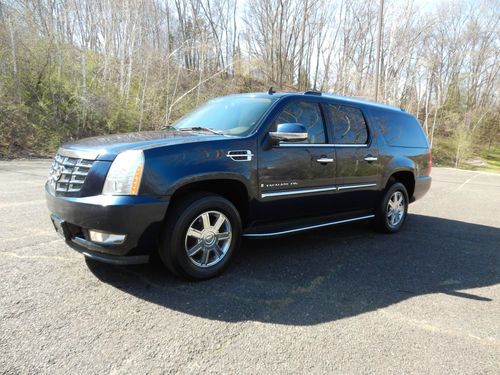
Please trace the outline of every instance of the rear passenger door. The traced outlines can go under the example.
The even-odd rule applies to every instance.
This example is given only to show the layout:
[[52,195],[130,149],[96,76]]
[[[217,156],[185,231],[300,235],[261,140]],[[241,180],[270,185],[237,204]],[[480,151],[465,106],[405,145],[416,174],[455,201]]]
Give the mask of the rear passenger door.
[[337,200],[341,210],[348,211],[364,210],[374,208],[379,189],[381,168],[378,159],[378,149],[368,123],[361,109],[355,106],[336,104],[326,104],[324,107],[330,129],[333,133],[334,143],[336,154],[336,179],[339,196]]

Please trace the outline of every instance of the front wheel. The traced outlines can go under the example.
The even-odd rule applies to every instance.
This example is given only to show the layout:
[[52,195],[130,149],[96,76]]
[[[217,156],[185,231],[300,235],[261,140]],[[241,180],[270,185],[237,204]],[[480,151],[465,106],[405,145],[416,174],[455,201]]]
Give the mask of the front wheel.
[[224,271],[239,243],[241,231],[241,221],[238,211],[231,202],[220,196],[212,194],[197,194],[186,197],[177,203],[168,214],[167,220],[159,250],[160,257],[169,270],[177,275],[196,280],[207,279],[218,275]]
[[403,225],[407,215],[409,198],[405,187],[402,183],[396,182],[388,188],[384,196],[377,209],[376,216],[376,223],[378,228],[382,231],[388,233],[393,233],[399,231]]

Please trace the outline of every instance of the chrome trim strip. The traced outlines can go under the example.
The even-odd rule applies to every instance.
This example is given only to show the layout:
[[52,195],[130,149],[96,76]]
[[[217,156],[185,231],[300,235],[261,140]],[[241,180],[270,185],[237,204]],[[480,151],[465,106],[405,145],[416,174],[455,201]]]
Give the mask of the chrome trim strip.
[[335,145],[331,144],[322,144],[302,143],[288,143],[280,142],[279,145],[279,147],[287,147],[291,148],[296,147],[332,147]]
[[368,146],[368,144],[333,144],[334,147],[345,148],[357,148],[355,147],[367,148]]
[[372,183],[373,184],[368,184],[352,185],[348,185],[338,186],[338,190],[354,189],[356,188],[373,187],[377,185]]
[[288,143],[280,142],[279,145],[281,147],[328,147],[349,148],[355,148],[359,147],[362,148],[366,148],[369,146],[366,144],[325,144],[293,143]]
[[57,154],[61,155],[61,156],[73,158],[82,159],[92,160],[92,161],[96,160],[100,153],[100,151],[83,151],[67,149],[61,147],[61,148],[58,149]]
[[243,234],[244,237],[270,237],[297,232],[319,228],[329,226],[350,222],[373,218],[376,215],[370,215],[349,219],[330,222],[317,225],[308,226],[294,229],[277,232],[258,234],[260,233],[251,233]]
[[293,142],[293,140],[298,140],[303,141],[307,139],[308,137],[308,133],[301,133],[281,132],[269,132],[269,134],[273,139],[282,141],[284,140],[288,140]]
[[330,187],[321,188],[305,189],[298,190],[282,191],[274,192],[262,193],[261,196],[262,198],[278,196],[294,195],[298,194],[309,193],[323,192],[328,191],[333,191],[337,190],[337,186],[334,186]]

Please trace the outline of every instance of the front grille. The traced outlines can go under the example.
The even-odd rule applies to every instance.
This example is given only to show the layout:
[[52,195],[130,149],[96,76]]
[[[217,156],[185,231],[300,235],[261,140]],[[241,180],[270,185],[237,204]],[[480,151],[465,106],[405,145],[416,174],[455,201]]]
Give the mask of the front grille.
[[68,157],[58,154],[57,154],[52,164],[49,178],[54,189],[58,193],[74,193],[80,191],[91,168],[94,162],[93,160],[83,159]]

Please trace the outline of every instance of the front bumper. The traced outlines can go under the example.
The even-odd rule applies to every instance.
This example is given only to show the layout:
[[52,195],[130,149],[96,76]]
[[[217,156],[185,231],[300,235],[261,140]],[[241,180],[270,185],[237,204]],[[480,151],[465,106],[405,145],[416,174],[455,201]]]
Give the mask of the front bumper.
[[100,250],[101,251],[93,251],[88,248],[94,248],[95,244],[89,241],[76,237],[71,240],[67,242],[69,246],[83,255],[88,258],[101,262],[116,265],[124,265],[143,264],[148,262],[150,257],[149,255],[112,255],[104,253]]
[[[64,236],[67,243],[73,248],[79,251],[88,257],[115,264],[121,264],[139,263],[147,260],[144,255],[149,254],[152,249],[156,249],[163,222],[169,203],[169,197],[158,198],[135,196],[103,196],[103,195],[79,198],[54,196],[46,185],[46,199],[49,210],[54,218],[61,220],[64,224]],[[105,245],[90,241],[89,229],[118,234],[127,234],[122,244]],[[130,263],[125,259],[119,260],[126,255]]]

